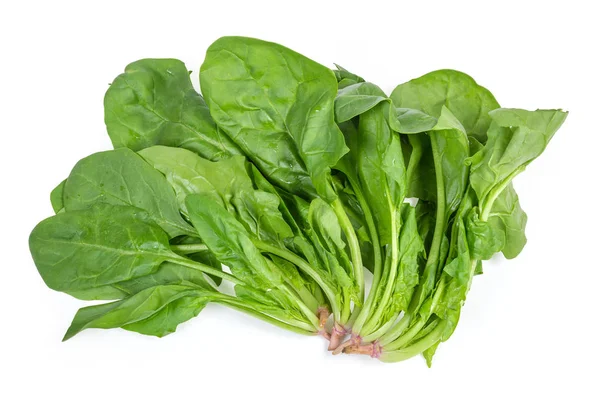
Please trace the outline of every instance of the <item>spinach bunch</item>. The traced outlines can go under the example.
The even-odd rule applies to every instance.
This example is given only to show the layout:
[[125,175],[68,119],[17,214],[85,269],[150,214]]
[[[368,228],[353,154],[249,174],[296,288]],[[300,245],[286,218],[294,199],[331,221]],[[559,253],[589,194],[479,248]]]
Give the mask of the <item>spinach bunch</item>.
[[[65,341],[86,328],[120,328],[161,337],[198,314],[210,302],[230,307],[291,331],[325,336],[333,352],[367,354],[384,361],[398,361],[423,353],[429,365],[438,346],[452,335],[474,276],[482,272],[482,261],[501,251],[508,259],[517,256],[526,242],[524,231],[527,219],[511,181],[539,156],[568,114],[559,110],[530,111],[501,108],[489,91],[460,71],[439,70],[398,86],[389,97],[376,85],[341,67],[331,70],[279,44],[243,37],[223,37],[211,45],[200,70],[201,95],[194,90],[186,65],[174,59],[145,59],[132,63],[113,81],[105,97],[105,125],[115,149],[90,155],[77,163],[67,178],[50,193],[55,215],[39,223],[30,235],[30,249],[39,273],[49,287],[83,300],[108,300],[103,304],[80,308],[65,336]],[[365,295],[365,268],[374,275],[371,290]]]

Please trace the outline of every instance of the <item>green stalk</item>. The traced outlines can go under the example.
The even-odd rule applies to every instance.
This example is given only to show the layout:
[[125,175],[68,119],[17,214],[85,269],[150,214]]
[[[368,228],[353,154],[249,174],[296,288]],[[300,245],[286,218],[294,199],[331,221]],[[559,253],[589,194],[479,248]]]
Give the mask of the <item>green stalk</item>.
[[372,287],[368,295],[363,307],[359,309],[358,313],[353,313],[356,317],[350,320],[354,319],[352,326],[353,333],[358,334],[369,316],[376,294],[376,290],[382,277],[382,261],[381,248],[379,240],[379,236],[376,228],[373,216],[360,187],[353,179],[348,178],[357,199],[363,211],[365,219],[373,247],[374,259]]
[[420,141],[416,139],[416,135],[408,135],[408,140],[412,147],[412,151],[410,157],[409,163],[407,168],[406,181],[409,186],[411,181],[411,180],[418,165],[421,159],[422,155],[422,145]]
[[258,311],[242,303],[232,300],[224,299],[216,301],[219,303],[226,306],[254,317],[278,327],[297,333],[308,335],[314,335],[315,333],[314,328],[310,325],[300,321],[292,320],[280,320]]
[[362,337],[362,341],[366,343],[372,342],[376,340],[380,337],[384,335],[394,324],[396,321],[395,319],[391,319],[388,321],[375,331],[374,332],[369,334]]
[[[384,346],[393,341],[404,332],[409,325],[413,318],[412,313],[408,312],[402,317],[398,323],[388,330],[378,339],[378,343],[382,346]],[[413,297],[414,302],[415,297]]]
[[411,341],[419,332],[425,325],[427,321],[424,318],[418,317],[417,321],[413,325],[408,331],[392,342],[384,346],[384,349],[390,351],[398,349],[402,347]]
[[390,247],[391,245],[391,259],[389,265],[385,288],[381,299],[369,321],[360,332],[360,336],[372,333],[376,328],[382,315],[390,300],[394,286],[398,268],[399,257],[398,250],[398,228],[397,213],[390,201],[390,196],[388,192],[387,196],[391,214],[391,233],[392,231]]
[[208,250],[208,247],[204,244],[183,244],[179,245],[171,245],[170,248],[175,252],[182,254],[188,254],[195,253]]
[[[428,254],[427,260],[424,272],[425,279],[430,283],[435,280],[437,270],[439,254],[442,240],[446,226],[445,186],[444,184],[441,160],[439,156],[439,149],[436,141],[432,139],[431,142],[433,158],[436,176],[436,185],[437,189],[436,198],[436,220],[432,242],[430,250]],[[430,135],[434,135],[433,131]]]
[[290,288],[288,284],[284,284],[280,286],[281,290],[289,296],[292,301],[296,304],[307,319],[314,326],[316,330],[319,330],[319,326],[320,322],[319,318],[316,316],[315,312],[310,309],[295,292],[294,290]]
[[170,261],[177,264],[190,268],[198,270],[209,275],[215,276],[229,281],[235,284],[245,285],[245,283],[234,276],[228,273],[221,271],[217,270],[213,268],[203,264],[186,258],[182,256],[176,256],[170,257],[165,261]]
[[382,353],[379,359],[384,362],[396,362],[406,360],[423,352],[440,341],[446,328],[447,321],[441,321],[435,329],[425,336],[409,346],[403,349],[390,351],[386,349]]
[[343,302],[343,306],[340,319],[337,321],[342,325],[346,325],[351,315],[351,300],[347,296],[343,296],[345,297],[345,301]]
[[[423,318],[422,316],[416,317],[418,318],[414,325],[405,333],[398,338],[391,342],[386,344],[385,348],[389,350],[394,350],[402,347],[410,342],[419,332],[423,328],[427,322],[430,316],[440,300],[445,290],[446,283],[446,279],[442,278],[433,295],[432,303],[430,307],[430,310],[427,315],[427,318]],[[413,311],[416,313],[417,311]]]
[[[396,326],[389,330],[382,339],[389,343],[400,335],[412,318],[411,314],[417,311],[425,289],[434,286],[437,270],[439,254],[442,240],[446,226],[445,215],[446,211],[445,202],[445,191],[442,173],[442,169],[441,160],[439,156],[439,149],[435,140],[431,140],[433,158],[436,175],[437,198],[436,201],[436,220],[433,237],[423,275],[424,276],[413,296],[409,310]],[[404,322],[407,318],[409,322]],[[436,134],[432,132],[430,135]]]
[[485,222],[488,218],[494,203],[497,198],[508,185],[514,178],[516,176],[524,170],[525,170],[525,166],[521,166],[515,170],[495,187],[494,187],[486,197],[483,202],[484,205],[482,211],[481,216],[481,220]]
[[353,227],[347,215],[339,198],[332,202],[331,204],[340,224],[341,228],[345,235],[349,246],[353,267],[354,275],[359,291],[359,296],[361,303],[364,298],[364,275],[361,252],[360,249],[359,242]]
[[329,301],[332,308],[332,312],[336,321],[340,321],[340,310],[336,300],[334,291],[328,286],[319,273],[315,270],[303,259],[294,253],[286,249],[280,248],[261,241],[254,241],[255,246],[262,251],[273,254],[286,260],[292,263],[309,276],[316,282],[323,291]]

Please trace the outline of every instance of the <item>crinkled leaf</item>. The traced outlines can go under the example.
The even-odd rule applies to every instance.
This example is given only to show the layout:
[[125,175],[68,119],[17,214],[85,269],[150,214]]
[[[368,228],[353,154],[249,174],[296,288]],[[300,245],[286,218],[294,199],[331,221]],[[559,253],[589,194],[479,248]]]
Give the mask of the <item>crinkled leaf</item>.
[[284,239],[293,236],[291,229],[283,218],[279,209],[280,205],[280,199],[278,195],[257,190],[253,186],[253,181],[246,168],[246,161],[244,157],[238,156],[216,162],[208,161],[189,151],[184,149],[155,146],[139,152],[150,164],[163,173],[174,188],[183,211],[187,213],[185,205],[185,198],[190,194],[201,194],[209,196],[221,204],[241,222],[248,231],[256,238],[282,245]]
[[418,230],[415,208],[405,204],[402,211],[402,215],[403,225],[400,233],[399,246],[399,257],[398,272],[396,276],[394,287],[393,298],[394,305],[397,310],[407,310],[415,288],[419,281],[419,261],[424,252],[423,242]]
[[[147,288],[125,299],[110,303],[82,308],[77,312],[71,325],[62,340],[67,340],[85,329],[94,328],[108,329],[121,327],[143,333],[158,336],[163,336],[174,331],[178,324],[187,320],[198,314],[211,298],[210,293],[203,290],[193,289],[187,286],[167,285]],[[185,297],[195,298],[196,302],[185,302],[181,309],[177,303],[173,308],[168,306]],[[154,316],[156,320],[146,321]],[[168,312],[160,312],[164,310]]]
[[281,275],[272,270],[268,265],[266,260],[255,246],[241,223],[210,196],[197,194],[191,194],[186,199],[186,204],[191,221],[196,228],[202,240],[220,262],[230,267],[233,274],[241,280],[257,285],[262,289],[270,289],[281,283]]
[[489,195],[494,196],[494,192],[500,190],[515,176],[524,169],[527,165],[541,154],[555,133],[567,117],[567,113],[559,110],[545,110],[529,111],[517,109],[499,109],[489,113],[493,122],[488,132],[488,141],[482,149],[471,157],[471,170],[470,181],[483,207],[487,206],[488,201],[493,201],[493,198],[488,199]]
[[104,102],[107,131],[115,148],[127,147],[135,151],[156,145],[186,148],[210,160],[217,160],[242,154],[240,149],[220,130],[212,119],[205,101],[194,89],[190,80],[190,74],[183,62],[173,59],[143,59],[127,65],[124,73],[115,78],[105,96]]
[[339,65],[335,64],[336,68],[333,72],[338,82],[338,88],[343,90],[343,88],[357,83],[364,82],[363,78],[357,75],[352,73]]
[[36,226],[30,237],[30,249],[35,263],[41,276],[50,288],[68,293],[81,298],[106,298],[113,289],[106,286],[155,272],[162,263],[172,254],[169,249],[168,238],[162,229],[154,223],[147,212],[133,207],[98,204],[88,209],[57,214],[43,221]]
[[469,75],[453,70],[438,70],[419,77],[396,87],[390,96],[397,107],[410,108],[419,110],[434,117],[439,117],[444,106],[450,110],[460,122],[469,136],[474,136],[481,142],[486,142],[486,134],[491,121],[488,115],[489,112],[500,107],[491,93],[486,89],[475,82]]
[[337,90],[336,78],[331,70],[289,49],[274,43],[243,37],[223,37],[214,42],[209,48],[200,73],[201,87],[212,116],[215,120],[269,179],[290,192],[311,197],[316,193],[329,201],[335,199],[335,194],[329,181],[329,171],[347,151],[342,134],[334,121],[334,101]]
[[86,209],[95,204],[102,203],[133,206],[144,210],[172,237],[183,235],[196,235],[195,230],[181,217],[173,189],[162,174],[147,163],[138,155],[129,149],[124,148],[110,151],[95,153],[79,161],[74,167],[65,184],[64,193],[64,202],[66,211]]

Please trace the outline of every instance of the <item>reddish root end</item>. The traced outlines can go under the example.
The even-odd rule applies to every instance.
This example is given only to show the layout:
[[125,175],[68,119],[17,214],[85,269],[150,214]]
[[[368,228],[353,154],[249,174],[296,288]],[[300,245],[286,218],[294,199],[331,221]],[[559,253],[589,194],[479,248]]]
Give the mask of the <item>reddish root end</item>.
[[344,349],[350,346],[359,346],[362,342],[362,340],[361,336],[357,335],[358,334],[353,333],[350,339],[342,343],[334,350],[332,354],[336,355],[341,353],[345,350]]
[[330,343],[328,349],[329,350],[334,350],[338,348],[343,338],[347,333],[346,329],[342,326],[336,322],[335,321],[331,334]]
[[371,356],[373,358],[378,358],[381,356],[382,350],[381,346],[376,342],[368,344],[356,345],[349,346],[344,348],[343,352],[347,354],[359,354]]

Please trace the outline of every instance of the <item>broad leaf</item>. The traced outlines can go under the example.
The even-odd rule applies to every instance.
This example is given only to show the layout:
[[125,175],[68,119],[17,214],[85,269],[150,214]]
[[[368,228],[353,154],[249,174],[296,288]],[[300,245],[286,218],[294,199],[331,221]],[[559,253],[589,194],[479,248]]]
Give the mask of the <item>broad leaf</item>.
[[486,89],[475,82],[469,75],[453,70],[438,70],[419,77],[396,87],[390,96],[397,107],[417,109],[436,118],[440,116],[443,106],[449,109],[461,123],[469,136],[474,136],[483,144],[486,140],[486,133],[491,122],[488,112],[500,107],[491,93]]
[[[145,211],[132,207],[98,204],[89,209],[58,214],[39,223],[32,232],[30,238],[30,249],[35,263],[41,276],[50,288],[84,298],[98,297],[101,290],[105,297],[113,290],[109,285],[152,273],[172,254],[169,249],[168,238],[162,229],[156,225]],[[122,298],[122,292],[115,289],[115,294]]]
[[105,121],[109,135],[115,148],[126,147],[136,151],[155,145],[161,145],[186,148],[210,160],[218,160],[242,153],[239,149],[215,124],[203,99],[193,88],[188,70],[181,61],[173,59],[143,59],[130,64],[126,68],[124,73],[115,78],[107,92],[104,100],[105,112]]
[[64,193],[64,202],[66,211],[86,209],[95,204],[102,203],[118,205],[130,205],[144,210],[172,237],[180,235],[197,235],[194,229],[181,217],[174,192],[164,176],[143,160],[139,155],[128,149],[119,149],[93,154],[79,161],[74,167],[65,184]]
[[[94,328],[108,329],[120,327],[142,333],[161,337],[174,331],[177,325],[197,315],[201,310],[211,299],[211,293],[204,290],[193,289],[187,286],[166,285],[153,287],[143,290],[123,300],[110,303],[82,308],[77,313],[63,340],[67,340],[85,329]],[[187,297],[194,300],[180,302]]]
[[331,70],[291,50],[277,44],[249,38],[237,37],[222,37],[209,47],[200,75],[201,88],[213,117],[216,121],[270,180],[288,191],[305,196],[312,196],[315,192],[329,201],[335,200],[335,194],[329,181],[329,171],[348,150],[345,146],[343,136],[334,121],[334,101],[337,89],[336,79]]

